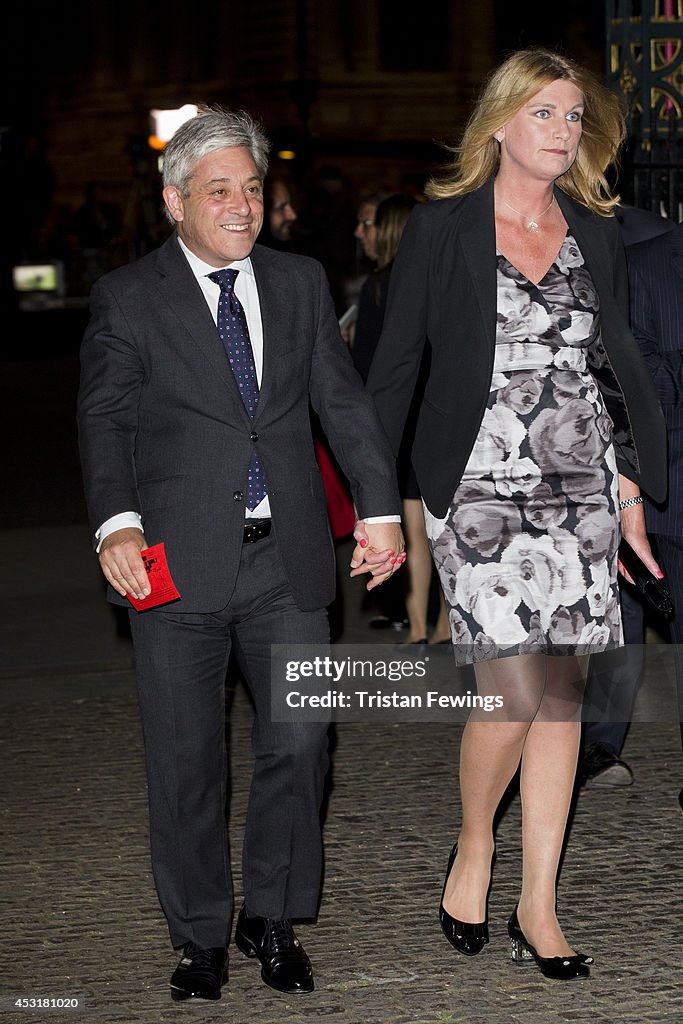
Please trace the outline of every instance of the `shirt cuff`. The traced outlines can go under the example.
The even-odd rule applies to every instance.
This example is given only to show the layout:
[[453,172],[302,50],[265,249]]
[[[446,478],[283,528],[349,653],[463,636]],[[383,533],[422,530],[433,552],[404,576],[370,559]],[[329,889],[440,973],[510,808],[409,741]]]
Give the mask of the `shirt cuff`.
[[102,524],[95,534],[95,538],[97,542],[96,552],[99,553],[102,543],[107,536],[120,529],[129,528],[136,528],[142,531],[142,518],[138,513],[131,511],[118,514],[110,518]]
[[367,524],[392,523],[401,523],[401,515],[392,515],[390,516],[380,516],[366,517],[361,520]]

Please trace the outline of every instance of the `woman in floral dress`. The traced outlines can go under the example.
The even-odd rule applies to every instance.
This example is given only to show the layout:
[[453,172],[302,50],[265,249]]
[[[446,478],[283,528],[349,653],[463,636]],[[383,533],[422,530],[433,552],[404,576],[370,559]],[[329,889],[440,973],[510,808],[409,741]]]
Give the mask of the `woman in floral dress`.
[[624,137],[618,102],[587,70],[555,53],[534,49],[515,53],[490,76],[445,178],[429,183],[430,202],[418,205],[405,230],[394,268],[384,328],[368,383],[391,441],[397,447],[423,348],[431,346],[431,369],[420,412],[413,455],[431,547],[449,609],[456,663],[473,664],[479,693],[502,696],[504,713],[495,722],[487,711],[473,711],[462,735],[460,769],[462,825],[449,859],[440,911],[441,926],[452,945],[467,956],[477,954],[488,941],[487,900],[494,850],[493,819],[502,796],[519,769],[522,806],[523,876],[519,901],[507,922],[514,961],[535,963],[548,978],[588,977],[591,959],[569,945],[556,917],[557,873],[574,782],[580,734],[580,712],[588,655],[622,642],[617,583],[617,547],[623,534],[646,563],[661,576],[646,539],[640,487],[658,501],[665,493],[665,428],[651,382],[627,324],[627,287],[623,249],[606,172]]

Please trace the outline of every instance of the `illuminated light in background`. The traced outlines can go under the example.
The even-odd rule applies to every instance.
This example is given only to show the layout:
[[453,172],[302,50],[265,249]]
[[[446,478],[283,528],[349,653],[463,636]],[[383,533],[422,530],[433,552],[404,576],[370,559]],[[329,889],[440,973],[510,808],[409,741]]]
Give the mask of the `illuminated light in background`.
[[196,116],[198,111],[197,104],[186,104],[179,108],[162,110],[154,109],[149,112],[153,125],[153,132],[147,140],[151,148],[157,150],[162,150],[180,126],[188,120]]

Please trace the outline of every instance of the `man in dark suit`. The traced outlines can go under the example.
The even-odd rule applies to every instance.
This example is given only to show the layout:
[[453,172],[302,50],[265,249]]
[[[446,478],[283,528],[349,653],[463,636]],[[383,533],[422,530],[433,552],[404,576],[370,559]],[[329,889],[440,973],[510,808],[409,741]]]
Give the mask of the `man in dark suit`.
[[[666,501],[660,505],[646,500],[646,522],[648,531],[654,538],[658,559],[671,592],[675,613],[669,625],[670,638],[674,646],[674,658],[681,742],[683,746],[683,585],[683,225],[679,224],[669,233],[631,247],[628,254],[633,330],[652,376],[666,421],[668,445],[668,493]],[[683,808],[683,789],[678,799]]]
[[[683,639],[683,226],[665,222],[664,229],[642,241],[627,246],[632,330],[647,363],[665,416],[668,445],[668,495],[665,503],[657,504],[645,499],[646,523],[677,612],[669,627],[674,653],[681,737],[683,745],[683,661],[681,654]],[[601,669],[598,658],[589,686],[598,702],[605,697],[606,720],[589,724],[586,728],[583,773],[589,784],[622,785],[632,782],[632,771],[620,756],[643,663],[644,623],[643,605],[628,584],[623,584],[622,601],[626,647],[604,658],[610,658]]]
[[263,220],[263,181],[267,168],[268,141],[249,115],[211,107],[181,126],[164,153],[163,198],[175,232],[157,251],[98,280],[91,293],[92,317],[83,341],[78,415],[81,455],[89,515],[111,600],[125,605],[129,596],[145,601],[151,592],[140,551],[162,541],[180,600],[130,614],[148,773],[152,859],[156,886],[174,945],[184,953],[170,981],[173,999],[218,998],[226,975],[232,904],[225,826],[224,684],[229,655],[236,655],[255,706],[253,773],[243,855],[244,899],[234,936],[239,949],[261,961],[263,981],[280,991],[299,993],[313,990],[312,966],[292,928],[291,919],[314,917],[319,897],[322,855],[319,814],[327,756],[326,723],[272,722],[270,700],[270,645],[328,642],[326,607],[334,597],[335,565],[322,484],[314,453],[309,414],[312,405],[349,480],[364,530],[353,555],[354,574],[371,573],[370,589],[390,576],[404,557],[394,463],[374,410],[343,344],[322,266],[310,259],[254,245]]

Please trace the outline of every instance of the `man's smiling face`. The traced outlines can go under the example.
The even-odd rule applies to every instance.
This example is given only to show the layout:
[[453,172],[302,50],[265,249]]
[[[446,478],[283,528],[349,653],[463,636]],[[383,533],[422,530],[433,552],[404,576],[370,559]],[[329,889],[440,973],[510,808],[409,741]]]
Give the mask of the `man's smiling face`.
[[189,194],[183,197],[175,186],[167,186],[164,190],[164,200],[175,221],[179,235],[190,250],[206,263],[216,267],[223,267],[250,254],[262,225],[264,215],[262,182],[251,154],[245,146],[224,148],[210,153],[198,161],[189,183]]

